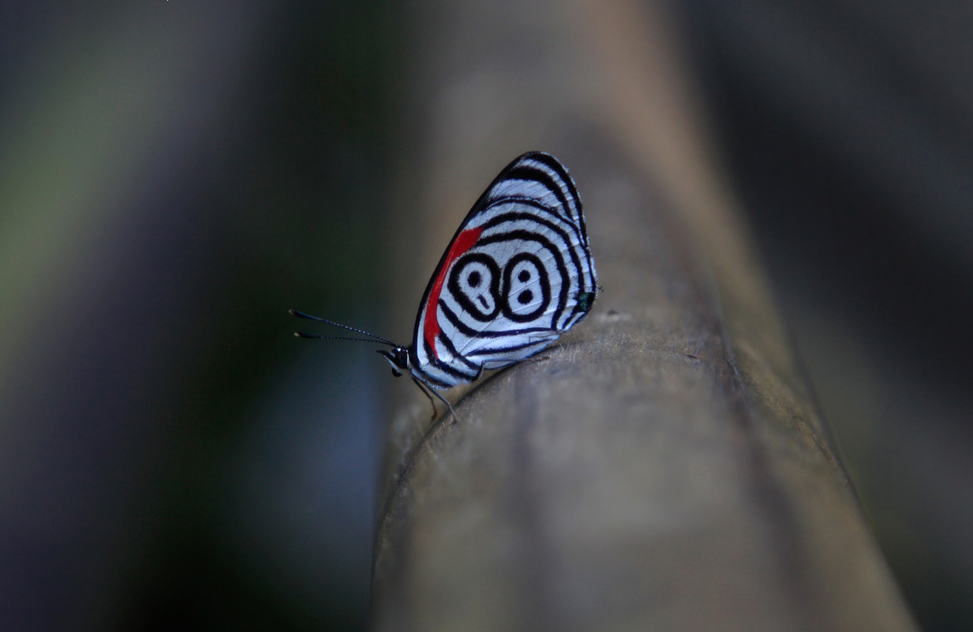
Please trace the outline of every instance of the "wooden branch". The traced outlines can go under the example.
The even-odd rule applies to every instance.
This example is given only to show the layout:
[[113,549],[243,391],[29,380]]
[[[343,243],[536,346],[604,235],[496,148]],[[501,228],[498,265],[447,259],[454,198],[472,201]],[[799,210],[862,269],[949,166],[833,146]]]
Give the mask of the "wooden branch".
[[914,626],[882,559],[786,340],[746,233],[710,157],[674,52],[663,15],[628,0],[560,4],[535,0],[511,4],[420,2],[423,13],[441,18],[413,36],[421,45],[413,102],[430,154],[414,166],[420,205],[429,212],[405,243],[429,245],[420,280],[403,285],[419,288],[459,220],[498,168],[522,150],[545,149],[562,159],[575,177],[585,202],[590,239],[604,290],[590,315],[550,351],[485,380],[458,403],[459,424],[422,424],[429,408],[410,407],[392,423],[386,483],[381,502],[374,566],[374,630],[914,630]]

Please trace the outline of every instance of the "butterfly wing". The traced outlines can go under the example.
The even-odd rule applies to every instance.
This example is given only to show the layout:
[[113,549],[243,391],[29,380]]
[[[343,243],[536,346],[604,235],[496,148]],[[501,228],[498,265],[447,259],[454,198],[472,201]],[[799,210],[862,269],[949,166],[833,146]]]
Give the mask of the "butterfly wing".
[[430,281],[420,304],[410,356],[414,373],[432,386],[446,387],[475,379],[483,366],[492,370],[523,359],[545,348],[587,314],[597,294],[597,277],[587,239],[580,197],[568,172],[552,155],[532,151],[517,158],[503,170],[480,197],[458,229]]

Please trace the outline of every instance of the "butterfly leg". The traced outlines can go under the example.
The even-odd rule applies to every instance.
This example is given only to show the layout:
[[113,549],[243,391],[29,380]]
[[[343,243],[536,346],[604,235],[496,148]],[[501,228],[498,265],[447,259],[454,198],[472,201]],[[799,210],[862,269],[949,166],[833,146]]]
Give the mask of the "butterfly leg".
[[431,392],[444,403],[447,407],[452,417],[452,423],[454,424],[458,422],[458,418],[452,406],[448,400],[444,397],[435,391]]
[[493,366],[487,366],[488,362],[483,362],[485,363],[481,364],[474,378],[469,381],[474,382],[480,379],[486,370],[495,370],[503,368],[510,365],[510,362],[502,362],[498,363]]
[[444,403],[448,409],[453,419],[453,423],[457,422],[458,418],[452,406],[448,400],[437,392],[423,383],[423,382],[414,376],[412,376],[413,381],[427,397],[432,405],[433,409],[433,414],[431,419],[435,419],[437,411],[436,410],[435,404],[430,395],[430,393]]
[[432,414],[431,419],[435,419],[437,412],[434,400],[425,386],[414,376],[412,376],[412,380],[424,395],[426,396],[430,403],[433,411]]

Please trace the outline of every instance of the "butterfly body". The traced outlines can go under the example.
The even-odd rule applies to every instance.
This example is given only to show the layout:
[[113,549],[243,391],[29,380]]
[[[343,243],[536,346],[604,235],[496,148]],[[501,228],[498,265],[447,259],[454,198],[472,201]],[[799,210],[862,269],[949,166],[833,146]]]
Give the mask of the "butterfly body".
[[550,345],[588,313],[598,293],[597,277],[587,237],[580,197],[571,176],[556,158],[543,152],[529,152],[515,159],[495,179],[475,203],[450,242],[426,288],[418,310],[412,343],[406,347],[372,336],[393,349],[379,351],[392,365],[394,373],[409,372],[419,386],[441,389],[476,380],[486,370],[502,368],[533,355]]

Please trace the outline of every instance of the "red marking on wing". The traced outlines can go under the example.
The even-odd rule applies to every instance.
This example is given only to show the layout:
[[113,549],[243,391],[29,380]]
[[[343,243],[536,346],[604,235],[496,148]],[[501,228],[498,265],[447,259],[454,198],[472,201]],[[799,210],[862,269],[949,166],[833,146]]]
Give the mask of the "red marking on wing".
[[432,288],[427,300],[424,328],[425,338],[432,350],[434,355],[438,358],[435,341],[440,332],[440,327],[438,321],[438,302],[447,273],[453,262],[474,246],[483,230],[482,226],[461,232],[454,240]]

